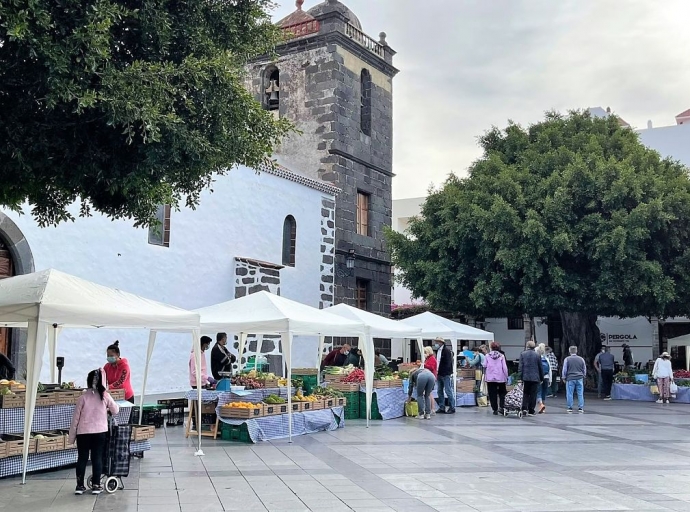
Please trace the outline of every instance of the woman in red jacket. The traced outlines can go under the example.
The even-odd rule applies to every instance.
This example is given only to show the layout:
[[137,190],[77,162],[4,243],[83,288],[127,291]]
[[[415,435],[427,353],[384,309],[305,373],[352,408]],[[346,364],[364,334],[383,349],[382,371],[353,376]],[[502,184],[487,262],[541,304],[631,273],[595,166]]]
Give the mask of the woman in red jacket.
[[108,389],[123,389],[125,393],[125,399],[134,404],[134,392],[131,383],[131,376],[130,367],[127,360],[120,357],[119,340],[107,348],[107,364],[103,367],[108,383]]

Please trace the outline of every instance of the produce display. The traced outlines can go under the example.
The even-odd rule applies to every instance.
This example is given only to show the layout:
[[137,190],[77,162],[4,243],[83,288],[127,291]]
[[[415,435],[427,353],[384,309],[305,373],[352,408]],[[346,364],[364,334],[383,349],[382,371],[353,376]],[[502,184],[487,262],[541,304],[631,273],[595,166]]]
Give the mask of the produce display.
[[313,390],[313,395],[316,395],[317,397],[330,398],[340,398],[345,397],[343,393],[337,390],[330,388],[318,387]]
[[365,379],[365,374],[363,370],[359,369],[355,369],[340,381],[347,383],[354,383],[363,382]]
[[304,396],[304,395],[300,393],[296,393],[292,398],[293,403],[294,402],[315,402],[320,399],[318,397],[314,395]]
[[256,404],[249,402],[231,402],[221,406],[222,408],[227,409],[236,409],[234,408],[243,409],[253,409],[260,408],[262,404]]
[[73,382],[63,382],[60,387],[60,389],[65,390],[71,390],[76,389],[75,383]]
[[237,386],[244,386],[246,390],[260,389],[264,388],[264,384],[255,378],[250,377],[247,375],[240,375],[242,376],[231,377],[231,384]]
[[285,404],[286,400],[285,399],[273,394],[271,394],[262,401],[267,404],[274,405]]
[[690,379],[690,371],[682,370],[677,370],[673,372],[674,378],[675,379]]
[[355,369],[353,365],[350,365],[341,367],[335,366],[328,366],[324,368],[324,373],[327,375],[338,375],[345,376],[350,374]]

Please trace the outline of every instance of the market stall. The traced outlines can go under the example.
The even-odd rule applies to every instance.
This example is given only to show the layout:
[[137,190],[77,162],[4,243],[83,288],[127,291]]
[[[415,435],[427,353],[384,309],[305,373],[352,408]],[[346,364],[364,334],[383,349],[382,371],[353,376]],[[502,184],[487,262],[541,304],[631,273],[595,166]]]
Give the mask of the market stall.
[[[150,359],[154,348],[157,331],[190,332],[197,360],[200,365],[201,355],[198,341],[199,335],[199,315],[115,289],[93,283],[49,268],[49,270],[13,277],[0,281],[0,325],[27,328],[27,374],[23,440],[29,440],[31,436],[31,427],[36,405],[38,381],[47,342],[57,343],[57,328],[115,328],[146,329],[150,332],[141,402],[142,406]],[[23,442],[23,481],[25,481],[31,442]],[[197,454],[201,455],[201,437],[199,437],[199,450]],[[51,357],[55,350],[53,345]]]
[[671,352],[673,348],[682,346],[686,347],[685,354],[685,370],[690,372],[690,334],[686,335],[680,336],[678,337],[667,339],[668,351]]
[[[294,335],[307,336],[339,336],[365,339],[364,325],[267,292],[262,291],[241,298],[197,310],[201,320],[201,329],[205,332],[230,332],[239,334],[239,353],[242,358],[248,334],[261,335],[280,335],[287,377],[287,406],[286,410],[287,420],[277,425],[281,430],[273,434],[292,439],[294,422],[292,418],[294,412],[292,400],[292,371],[291,362],[293,339]],[[368,351],[364,356],[373,359],[373,351]],[[263,410],[263,404],[259,404],[254,410]]]
[[[626,370],[620,372],[614,376],[614,381],[611,391],[611,398],[615,400],[621,400],[644,401],[652,402],[658,400],[658,390],[655,382],[650,374],[643,370]],[[690,377],[687,370],[676,370],[674,373],[674,381],[678,387],[674,397],[672,394],[671,401],[674,403],[690,403]]]

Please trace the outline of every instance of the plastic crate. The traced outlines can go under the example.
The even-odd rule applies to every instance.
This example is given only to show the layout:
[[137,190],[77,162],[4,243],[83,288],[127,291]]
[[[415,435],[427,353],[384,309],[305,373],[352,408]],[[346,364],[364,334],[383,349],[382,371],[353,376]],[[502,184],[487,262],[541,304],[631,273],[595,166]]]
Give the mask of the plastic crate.
[[234,425],[223,423],[221,425],[221,439],[225,441],[248,443],[252,443],[246,424]]
[[[379,411],[377,401],[377,395],[374,393],[372,393],[371,414],[369,419],[376,420],[381,420],[383,419]],[[366,393],[360,391],[359,396],[359,402],[360,408],[359,418],[366,419]]]
[[346,392],[348,393],[343,393],[347,401],[344,409],[344,413],[345,419],[360,419],[360,407],[359,392]]
[[[146,425],[154,426],[155,428],[159,428],[163,426],[164,420],[162,413],[163,405],[144,405],[141,424]],[[133,413],[138,420],[138,408],[134,408]]]
[[305,395],[311,394],[313,390],[317,387],[318,380],[317,375],[310,375],[292,374],[292,377],[302,379],[303,383],[303,391]]

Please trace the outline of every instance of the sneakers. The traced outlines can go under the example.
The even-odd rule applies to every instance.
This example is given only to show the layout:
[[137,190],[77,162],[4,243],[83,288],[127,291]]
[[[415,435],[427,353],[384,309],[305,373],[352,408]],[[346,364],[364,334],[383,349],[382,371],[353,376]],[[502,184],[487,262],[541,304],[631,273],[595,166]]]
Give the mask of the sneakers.
[[102,493],[103,492],[103,488],[99,485],[100,486],[93,486],[91,492],[92,495],[98,495]]
[[572,408],[568,408],[567,411],[568,414],[572,414],[573,412]]
[[430,414],[426,414],[424,417],[424,419],[429,420],[431,419],[431,415]]
[[529,412],[527,415],[531,417],[536,416],[536,413],[534,412]]
[[499,414],[498,411],[493,411],[493,415],[498,415]]
[[77,485],[75,489],[75,495],[83,495],[86,491],[86,489],[84,485]]
[[609,395],[608,397],[607,395],[604,399],[605,401],[609,401],[612,400],[611,396]]
[[417,419],[424,419],[424,414],[419,414],[417,417]]
[[579,408],[578,411],[578,413],[583,414],[584,412],[585,411],[581,408]]
[[434,412],[436,412],[436,414],[446,414],[446,413],[445,409],[438,409]]
[[555,396],[551,394],[550,394],[546,396],[548,397],[546,398],[551,398]]
[[455,409],[450,409],[450,410],[445,413],[448,414],[455,414],[456,410],[455,412]]
[[656,403],[661,404],[663,403],[663,401],[661,398],[657,400],[656,399]]

